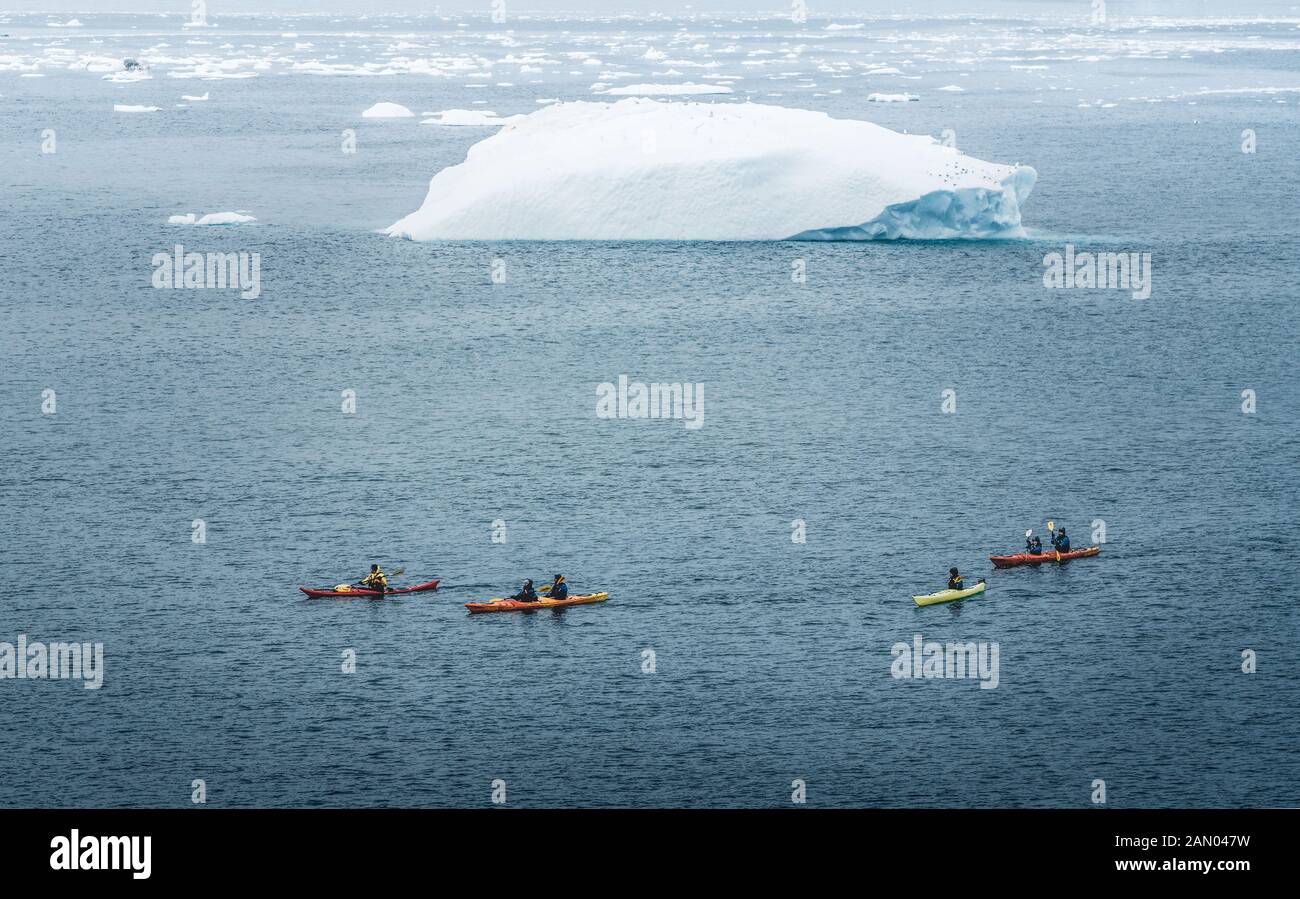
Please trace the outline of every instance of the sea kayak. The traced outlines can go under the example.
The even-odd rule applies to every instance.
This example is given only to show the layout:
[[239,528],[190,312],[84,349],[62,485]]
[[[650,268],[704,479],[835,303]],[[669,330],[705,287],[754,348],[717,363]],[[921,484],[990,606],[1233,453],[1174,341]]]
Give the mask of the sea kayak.
[[1052,563],[1090,556],[1098,554],[1100,550],[1100,546],[1092,546],[1082,549],[1058,554],[1055,550],[1048,550],[1036,555],[1025,553],[1003,556],[990,556],[990,560],[996,568],[1007,568],[1027,564],[1037,565],[1047,562]]
[[985,592],[986,586],[985,582],[981,581],[972,587],[960,590],[954,589],[949,589],[926,595],[913,595],[913,600],[919,606],[925,606],[959,600]]
[[347,590],[340,590],[336,588],[323,590],[300,587],[301,592],[312,598],[324,598],[339,597],[344,598],[374,596],[390,596],[435,590],[439,586],[440,580],[435,580],[409,587],[390,589],[381,594],[379,591],[365,588],[354,588]]
[[535,602],[526,602],[510,599],[493,599],[487,602],[464,604],[470,613],[501,612],[520,611],[555,608],[603,602],[609,597],[607,592],[570,596],[563,600],[554,600],[543,598]]

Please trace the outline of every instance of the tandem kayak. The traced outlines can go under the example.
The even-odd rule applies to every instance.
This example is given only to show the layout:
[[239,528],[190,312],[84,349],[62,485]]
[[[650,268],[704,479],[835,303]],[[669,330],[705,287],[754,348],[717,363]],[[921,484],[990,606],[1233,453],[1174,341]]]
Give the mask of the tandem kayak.
[[983,580],[972,587],[960,590],[949,589],[926,595],[913,595],[913,600],[919,606],[925,606],[959,600],[985,592],[986,584]]
[[1046,550],[1042,553],[1037,555],[1024,553],[1002,556],[989,556],[990,560],[996,568],[1007,568],[1027,564],[1036,565],[1051,562],[1066,561],[1078,558],[1097,555],[1100,550],[1100,546],[1092,546],[1084,549],[1074,550],[1064,553],[1058,553],[1053,550]]
[[327,589],[323,590],[300,587],[301,592],[312,598],[350,597],[387,596],[406,594],[434,590],[439,586],[440,580],[433,580],[428,582],[403,588],[390,589],[382,593],[376,590],[361,588],[354,588],[349,590]]
[[542,598],[535,602],[526,602],[510,599],[494,599],[487,602],[464,604],[470,613],[503,612],[556,608],[603,602],[609,597],[607,592],[571,596],[563,600],[554,600]]

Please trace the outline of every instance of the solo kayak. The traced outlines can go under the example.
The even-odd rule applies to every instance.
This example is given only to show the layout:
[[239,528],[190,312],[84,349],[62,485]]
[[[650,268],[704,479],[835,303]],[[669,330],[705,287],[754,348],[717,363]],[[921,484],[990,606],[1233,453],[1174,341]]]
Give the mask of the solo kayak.
[[1007,568],[1027,564],[1037,565],[1047,562],[1052,563],[1090,556],[1098,554],[1100,550],[1100,546],[1092,546],[1084,549],[1074,550],[1059,554],[1053,550],[1046,550],[1042,553],[1036,555],[1025,553],[1003,556],[990,556],[990,560],[996,568]]
[[301,592],[312,598],[386,596],[406,594],[434,590],[438,587],[440,580],[435,580],[404,588],[390,589],[381,594],[379,591],[365,588],[353,588],[348,590],[330,589],[323,590],[300,587]]
[[981,581],[972,587],[960,590],[954,589],[949,589],[926,595],[913,595],[913,600],[919,606],[925,606],[959,600],[985,592],[986,586],[985,581]]
[[472,613],[522,611],[563,607],[603,602],[609,597],[607,592],[571,596],[563,600],[554,600],[543,598],[535,602],[524,602],[511,599],[495,599],[482,603],[468,603],[464,606]]

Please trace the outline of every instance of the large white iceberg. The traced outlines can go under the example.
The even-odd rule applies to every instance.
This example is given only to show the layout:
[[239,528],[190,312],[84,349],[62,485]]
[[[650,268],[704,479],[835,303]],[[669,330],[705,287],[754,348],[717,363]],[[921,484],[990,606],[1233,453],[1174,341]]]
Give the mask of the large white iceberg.
[[571,102],[549,106],[522,117],[471,147],[465,161],[436,173],[421,208],[387,228],[385,233],[421,240],[833,240],[895,238],[937,239],[1023,237],[1020,209],[1037,179],[1032,167],[989,163],[967,156],[924,135],[904,135],[865,121],[834,119],[822,113],[766,105],[669,102],[638,98],[613,103]]

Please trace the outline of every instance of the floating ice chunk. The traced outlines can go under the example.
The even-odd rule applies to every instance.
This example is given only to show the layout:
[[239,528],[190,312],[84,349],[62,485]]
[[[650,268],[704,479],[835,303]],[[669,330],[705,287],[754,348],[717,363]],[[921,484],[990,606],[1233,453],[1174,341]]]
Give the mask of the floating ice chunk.
[[133,113],[155,112],[160,111],[160,107],[154,106],[116,104],[114,104],[114,112]]
[[653,47],[649,47],[642,56],[641,58],[646,60],[655,61],[665,59],[667,55],[663,52],[658,50]]
[[167,224],[209,226],[230,225],[256,221],[255,217],[237,212],[208,213],[200,217],[193,213],[173,215],[169,217]]
[[366,109],[362,114],[362,118],[404,118],[413,117],[414,113],[406,107],[396,103],[388,102],[379,102]]
[[834,119],[822,113],[770,105],[676,102],[636,98],[613,103],[569,102],[543,107],[471,147],[464,162],[436,173],[421,208],[389,227],[386,233],[421,240],[815,240],[989,238],[1023,237],[1020,212],[1037,178],[1033,168],[989,163],[962,154],[924,135],[904,135],[865,121]]
[[883,103],[918,101],[919,97],[915,95],[904,94],[872,93],[866,98],[868,102]]
[[190,102],[196,102],[207,101],[209,98],[210,92],[204,92],[206,93],[200,96],[190,95],[182,95],[181,99]]
[[[712,85],[687,82],[679,84],[635,84],[601,89],[596,92],[614,96],[695,95],[724,94],[733,93],[733,88],[719,84]],[[593,85],[593,90],[597,89],[598,85]]]
[[104,80],[116,83],[130,83],[152,79],[152,75],[146,70],[138,70],[122,71],[115,72],[101,76],[101,80]]
[[66,28],[83,27],[83,24],[77,18],[73,18],[68,21],[63,23],[55,22],[48,22],[46,26],[56,28]]
[[835,23],[831,23],[826,26],[826,30],[831,31],[856,30],[862,29],[864,27],[864,23],[847,24]]
[[421,124],[433,125],[467,127],[495,127],[507,124],[522,116],[499,117],[496,112],[488,110],[477,110],[451,109],[433,113],[425,113],[431,117],[422,120]]
[[952,84],[938,88],[939,91],[952,92],[964,92],[964,88],[958,85]]

